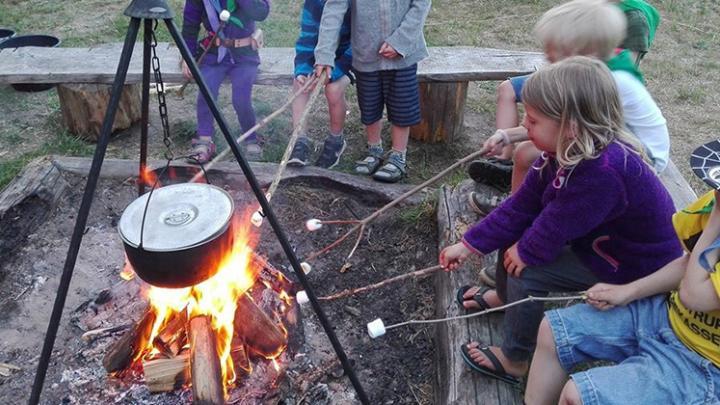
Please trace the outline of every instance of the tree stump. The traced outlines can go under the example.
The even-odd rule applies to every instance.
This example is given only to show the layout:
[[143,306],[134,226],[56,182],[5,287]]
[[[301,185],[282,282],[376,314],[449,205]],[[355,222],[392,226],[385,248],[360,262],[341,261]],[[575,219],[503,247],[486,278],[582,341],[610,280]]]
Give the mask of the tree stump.
[[410,128],[410,138],[428,143],[452,142],[459,135],[462,130],[468,85],[468,81],[458,82],[423,82],[419,84],[422,116],[421,123]]
[[[99,84],[59,84],[57,90],[65,128],[70,132],[88,141],[96,142],[99,138],[102,125],[110,98],[111,85]],[[127,129],[141,118],[141,83],[124,85],[121,97],[111,131],[113,133],[119,130]]]

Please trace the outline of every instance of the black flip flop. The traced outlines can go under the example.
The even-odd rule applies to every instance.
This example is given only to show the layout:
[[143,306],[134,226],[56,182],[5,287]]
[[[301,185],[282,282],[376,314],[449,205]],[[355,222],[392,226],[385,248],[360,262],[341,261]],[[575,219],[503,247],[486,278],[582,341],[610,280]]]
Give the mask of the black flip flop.
[[456,300],[459,306],[464,309],[469,313],[481,311],[486,310],[492,308],[483,297],[486,292],[493,290],[494,289],[484,285],[480,286],[478,291],[473,295],[472,300],[476,302],[479,306],[479,308],[466,309],[463,304],[467,300],[462,296],[470,289],[474,287],[470,285],[466,285],[459,288],[456,293]]
[[476,363],[469,354],[468,344],[463,345],[461,348],[461,352],[464,362],[473,370],[487,376],[515,386],[519,385],[521,381],[517,377],[507,374],[499,360],[490,349],[490,348],[479,341],[478,351],[479,349],[492,363],[495,369],[491,369],[483,365]]

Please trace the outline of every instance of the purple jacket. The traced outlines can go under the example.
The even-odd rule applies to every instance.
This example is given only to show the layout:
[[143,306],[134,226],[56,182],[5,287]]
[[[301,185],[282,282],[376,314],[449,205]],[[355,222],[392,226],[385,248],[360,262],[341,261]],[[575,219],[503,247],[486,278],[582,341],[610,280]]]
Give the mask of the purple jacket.
[[547,264],[556,259],[564,246],[570,244],[572,249],[601,281],[611,283],[626,283],[648,275],[683,254],[671,222],[674,207],[671,197],[651,168],[635,154],[627,151],[618,143],[612,143],[596,159],[583,161],[570,171],[558,171],[559,164],[553,158],[540,157],[533,166],[538,167],[548,158],[548,164],[541,170],[531,169],[519,189],[483,220],[468,230],[462,239],[466,246],[484,254],[510,246],[517,241],[519,256],[529,266]]
[[[242,22],[243,28],[229,22],[223,30],[224,37],[233,39],[244,38],[252,35],[255,29],[255,21],[262,21],[268,17],[270,6],[270,0],[235,0],[236,10],[231,14]],[[212,28],[206,13],[203,0],[186,0],[183,17],[182,35],[192,54],[197,58],[202,52],[197,42],[201,24],[203,25],[206,31],[211,32]],[[258,52],[253,50],[249,47],[230,49],[230,53],[236,62],[243,60],[259,63]],[[212,48],[205,58],[216,62],[217,48]],[[227,8],[227,0],[218,0],[222,8]]]

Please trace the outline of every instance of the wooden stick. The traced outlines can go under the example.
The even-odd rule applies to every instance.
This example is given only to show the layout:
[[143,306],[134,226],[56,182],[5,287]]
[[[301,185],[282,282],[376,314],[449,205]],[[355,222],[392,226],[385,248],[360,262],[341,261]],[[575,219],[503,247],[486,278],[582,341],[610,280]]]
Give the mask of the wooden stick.
[[120,325],[109,327],[100,328],[88,331],[84,333],[81,337],[83,341],[89,342],[97,338],[128,329],[130,327],[134,325],[130,324],[123,324]]
[[[263,119],[236,139],[236,143],[240,143],[257,130],[265,126],[273,119],[280,114],[292,104],[294,100],[307,90],[316,80],[314,78],[306,81],[300,89],[294,93],[292,95],[281,107]],[[231,150],[229,147],[220,153],[204,166],[205,171],[210,170],[215,164],[223,159]],[[202,170],[192,177],[189,182],[191,183],[196,182],[204,175]]]
[[316,258],[330,250],[358,230],[360,234],[354,247],[346,258],[347,261],[354,253],[364,230],[368,223],[372,221],[390,209],[417,192],[434,183],[445,176],[450,173],[458,167],[472,160],[488,153],[489,149],[484,148],[470,154],[459,160],[430,179],[417,186],[374,212],[370,215],[364,218],[356,225],[339,238],[324,248],[309,255],[306,261],[310,261]]
[[[313,90],[303,111],[291,135],[284,153],[281,159],[277,172],[266,193],[266,198],[269,203],[278,186],[293,149],[303,129],[312,107],[316,101],[321,89],[325,86],[317,85]],[[325,81],[326,73],[324,72],[316,79],[321,83]],[[262,209],[257,210],[262,214]]]
[[216,337],[211,325],[211,320],[209,316],[196,316],[189,321],[189,331],[191,351],[191,357],[190,361],[193,397],[193,404],[212,405],[223,405],[225,401],[224,383],[218,354]]
[[151,393],[168,392],[182,387],[186,382],[190,380],[190,357],[187,353],[182,355],[168,359],[159,359],[142,362],[146,385]]
[[103,359],[103,365],[108,373],[110,373],[126,369],[141,354],[145,347],[152,331],[152,327],[156,319],[156,315],[152,308],[148,307],[140,321],[137,322],[134,327],[130,329],[112,346]]
[[251,350],[265,357],[271,358],[276,356],[283,351],[287,344],[287,337],[281,328],[261,309],[257,305],[247,294],[243,294],[238,300],[235,315],[235,319],[234,323],[235,333],[245,341]]
[[357,288],[344,290],[340,292],[327,296],[318,298],[318,300],[329,301],[347,297],[381,288],[390,284],[411,278],[416,279],[421,279],[433,274],[438,270],[442,268],[439,264],[434,266],[428,267],[423,269],[386,279],[380,282]]

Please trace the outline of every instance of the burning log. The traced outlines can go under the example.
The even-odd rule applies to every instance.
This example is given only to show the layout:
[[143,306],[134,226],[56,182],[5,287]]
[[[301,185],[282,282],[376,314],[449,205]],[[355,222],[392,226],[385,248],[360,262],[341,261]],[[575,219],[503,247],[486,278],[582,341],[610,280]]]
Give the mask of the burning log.
[[285,348],[287,341],[285,334],[281,328],[251,300],[247,294],[243,294],[237,301],[237,306],[235,314],[234,326],[236,334],[245,340],[250,349],[265,357],[272,357],[276,356]]
[[172,317],[161,331],[155,338],[153,342],[155,346],[160,348],[163,353],[169,357],[173,357],[177,355],[183,347],[187,341],[187,337],[185,327],[187,320],[187,315],[185,310],[171,314]]
[[146,384],[150,392],[154,393],[171,391],[180,388],[190,379],[189,370],[189,354],[183,354],[176,357],[168,359],[159,359],[142,362]]
[[242,374],[246,375],[250,374],[252,370],[246,348],[245,344],[239,336],[235,334],[232,339],[230,355],[232,359],[235,371],[238,376]]
[[191,348],[191,358],[190,363],[192,380],[193,402],[197,404],[207,405],[224,404],[224,383],[218,354],[216,336],[212,328],[210,316],[196,316],[189,321],[189,337]]
[[108,373],[120,371],[128,367],[140,354],[145,347],[148,337],[150,336],[152,327],[156,318],[156,314],[149,306],[145,312],[143,317],[114,344],[103,359],[103,365]]

